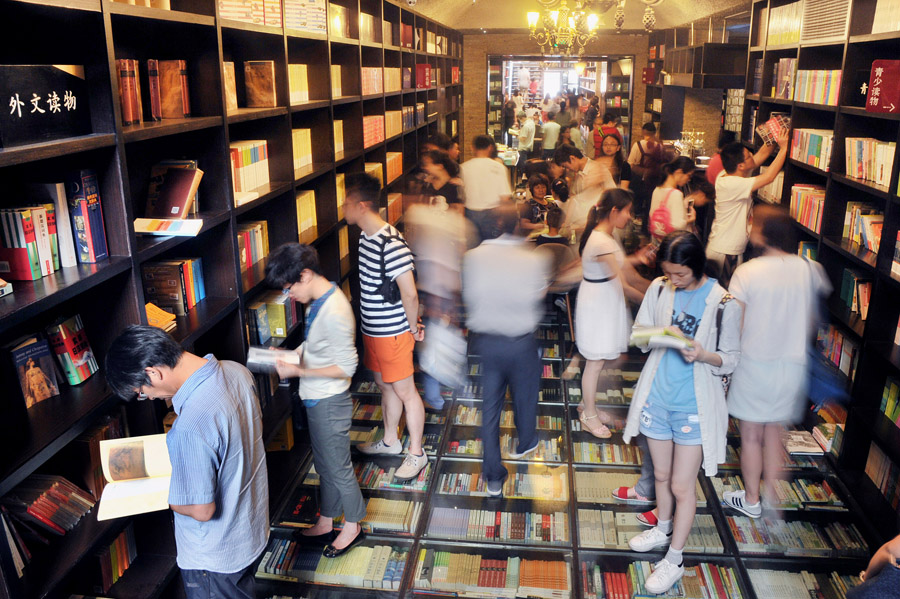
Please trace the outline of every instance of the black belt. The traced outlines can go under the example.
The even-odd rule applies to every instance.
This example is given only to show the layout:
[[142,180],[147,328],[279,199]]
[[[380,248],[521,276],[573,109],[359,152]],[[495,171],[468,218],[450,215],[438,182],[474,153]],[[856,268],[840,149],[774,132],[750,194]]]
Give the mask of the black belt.
[[588,282],[591,283],[603,283],[608,282],[616,278],[616,274],[608,277],[600,279],[591,279],[587,277],[583,277],[583,280]]

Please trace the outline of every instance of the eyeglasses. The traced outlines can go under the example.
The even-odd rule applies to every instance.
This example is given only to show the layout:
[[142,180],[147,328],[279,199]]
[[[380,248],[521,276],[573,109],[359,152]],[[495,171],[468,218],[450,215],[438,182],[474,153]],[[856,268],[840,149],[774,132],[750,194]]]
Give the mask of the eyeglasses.
[[144,393],[143,388],[144,385],[141,385],[138,390],[138,391],[133,398],[134,399],[140,401],[146,400],[150,397],[148,394]]
[[282,288],[282,293],[285,295],[289,295],[292,287]]

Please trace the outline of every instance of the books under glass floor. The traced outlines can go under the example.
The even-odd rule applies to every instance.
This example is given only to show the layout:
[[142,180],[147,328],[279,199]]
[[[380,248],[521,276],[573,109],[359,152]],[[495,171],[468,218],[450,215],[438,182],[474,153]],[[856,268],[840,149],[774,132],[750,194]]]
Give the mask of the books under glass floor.
[[[640,554],[630,551],[627,540],[644,529],[637,516],[650,507],[618,503],[611,495],[620,486],[632,486],[640,476],[641,452],[622,441],[622,428],[644,357],[636,352],[604,371],[598,388],[597,405],[612,416],[610,439],[599,440],[582,430],[576,414],[581,397],[580,372],[567,380],[562,376],[574,347],[567,323],[550,311],[537,334],[542,354],[542,375],[537,418],[539,449],[520,460],[507,459],[517,443],[512,402],[506,404],[500,419],[500,445],[509,473],[501,498],[489,498],[481,474],[482,367],[478,356],[469,356],[469,382],[455,391],[443,389],[444,408],[427,410],[424,443],[430,462],[417,478],[400,483],[393,478],[403,456],[366,456],[354,450],[351,457],[367,508],[365,541],[337,559],[324,558],[321,548],[298,543],[293,534],[316,522],[318,475],[308,455],[281,506],[274,511],[269,545],[256,571],[259,598],[364,597],[534,597],[550,599],[630,599],[659,596],[647,592],[642,585],[663,552]],[[767,508],[762,519],[752,519],[720,506],[723,492],[741,489],[739,429],[733,421],[729,429],[728,458],[715,478],[697,477],[697,515],[685,549],[686,576],[663,596],[690,599],[797,599],[801,597],[842,598],[864,567],[876,541],[851,496],[832,471],[828,457],[785,455],[786,476],[775,491],[779,504]],[[365,371],[352,382],[354,405],[351,438],[353,445],[383,436],[379,390]]]

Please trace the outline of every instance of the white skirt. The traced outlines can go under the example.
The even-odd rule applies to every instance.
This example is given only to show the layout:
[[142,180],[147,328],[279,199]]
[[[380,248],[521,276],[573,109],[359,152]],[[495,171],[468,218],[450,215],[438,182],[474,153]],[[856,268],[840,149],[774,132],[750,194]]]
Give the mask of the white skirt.
[[802,420],[807,400],[808,381],[807,365],[783,361],[761,361],[742,356],[731,380],[727,402],[730,415],[741,420],[760,423],[772,423],[776,422],[795,423]]

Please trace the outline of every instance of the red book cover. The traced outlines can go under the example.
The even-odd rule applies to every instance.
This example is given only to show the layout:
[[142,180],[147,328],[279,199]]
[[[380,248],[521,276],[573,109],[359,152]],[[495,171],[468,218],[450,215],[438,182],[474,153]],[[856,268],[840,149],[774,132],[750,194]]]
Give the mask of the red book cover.
[[188,260],[181,261],[180,268],[181,274],[185,291],[185,296],[187,303],[187,309],[190,310],[196,305],[196,297],[194,293],[193,276]]
[[542,531],[541,535],[543,540],[547,542],[551,541],[550,536],[550,514],[542,514]]
[[151,211],[146,214],[146,218],[170,218],[181,219],[186,217],[190,212],[204,173],[201,169],[185,168],[170,168],[164,173],[162,183],[158,189],[158,195]]
[[27,507],[26,511],[28,515],[32,517],[37,521],[52,531],[60,535],[65,535],[65,530],[51,520],[46,513],[46,512],[36,506],[32,505]]
[[428,88],[430,87],[431,75],[431,64],[416,64],[416,89]]
[[243,231],[239,234],[241,234],[244,239],[244,247],[247,248],[244,254],[245,264],[248,269],[252,267],[252,254],[250,248],[251,248],[250,231]]
[[99,369],[85,332],[79,314],[68,319],[47,329],[48,340],[66,376],[68,382],[72,385],[77,385],[83,382]]
[[123,126],[135,124],[133,99],[131,88],[134,84],[133,74],[129,74],[130,61],[126,59],[118,59],[116,62],[122,117],[122,122]]
[[722,580],[718,567],[714,564],[710,564],[706,571],[710,572],[712,578],[713,578],[712,582],[717,590],[716,596],[721,597],[726,597],[729,595],[726,591],[724,582]]
[[182,92],[185,117],[186,118],[191,116],[188,81],[188,74],[185,60],[179,60],[180,64],[182,83]]
[[150,117],[152,121],[161,121],[162,119],[160,90],[159,83],[159,68],[157,59],[147,59],[148,86],[150,105]]
[[493,529],[490,538],[498,539],[500,537],[501,529],[502,517],[502,513],[498,511],[495,515],[495,521]]
[[134,116],[137,123],[139,124],[143,122],[143,113],[140,81],[139,62],[137,59],[128,60],[129,64],[129,72],[133,78],[133,89],[132,93],[135,110]]
[[866,111],[877,113],[900,113],[900,60],[875,60],[872,64],[867,94]]

